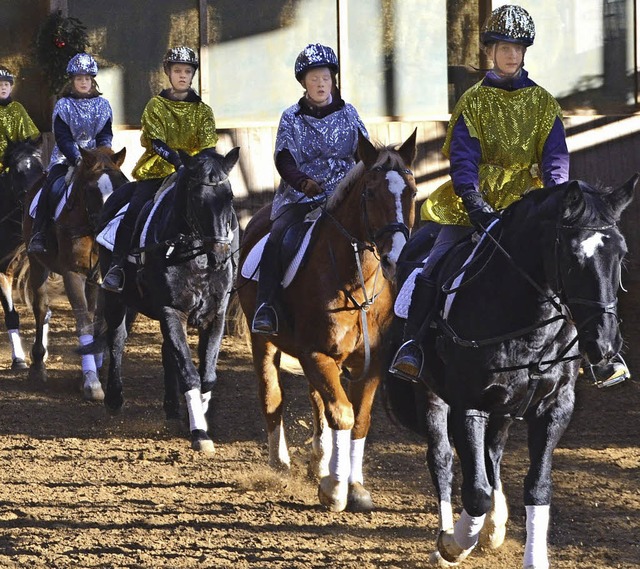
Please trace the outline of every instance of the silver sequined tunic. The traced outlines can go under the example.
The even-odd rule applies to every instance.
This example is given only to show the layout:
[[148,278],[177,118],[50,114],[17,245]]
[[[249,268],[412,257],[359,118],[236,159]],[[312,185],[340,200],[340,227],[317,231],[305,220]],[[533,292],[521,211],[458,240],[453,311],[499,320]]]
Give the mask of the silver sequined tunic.
[[[96,135],[102,131],[108,120],[112,118],[112,110],[108,101],[104,97],[99,96],[90,98],[80,98],[64,97],[58,100],[54,108],[52,119],[52,125],[58,116],[69,126],[74,140],[79,147],[90,149],[96,147]],[[50,158],[49,169],[57,164],[66,162],[65,157],[56,144]]]
[[[298,168],[319,184],[325,191],[325,195],[330,195],[345,175],[354,165],[358,139],[358,129],[368,136],[366,129],[355,108],[349,104],[323,118],[316,118],[297,112],[301,109],[298,103],[283,111],[276,138],[275,156],[284,149],[289,150],[296,162]],[[306,196],[282,180],[273,201],[271,218],[274,219],[279,209],[288,204],[311,201]]]

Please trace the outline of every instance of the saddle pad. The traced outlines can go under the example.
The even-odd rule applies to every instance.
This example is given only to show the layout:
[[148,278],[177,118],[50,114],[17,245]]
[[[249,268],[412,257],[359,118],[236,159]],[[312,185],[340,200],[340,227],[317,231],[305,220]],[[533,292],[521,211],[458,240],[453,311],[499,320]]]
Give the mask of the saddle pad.
[[422,267],[416,267],[409,275],[403,284],[396,298],[394,305],[394,312],[397,317],[405,319],[408,317],[409,308],[411,301],[411,299],[415,285],[415,280],[418,274],[422,271]]
[[[306,252],[319,216],[310,225],[302,240],[301,244],[290,264],[285,271],[282,282],[282,287],[285,288],[290,285],[299,269]],[[258,281],[259,277],[259,265],[263,250],[269,234],[267,234],[255,244],[249,253],[242,267],[241,273],[244,278]]]
[[96,241],[101,245],[111,251],[113,251],[114,247],[117,230],[126,210],[127,210],[130,204],[126,203],[98,234],[96,237]]
[[[70,194],[73,187],[73,181],[65,191],[64,186],[65,182],[63,177],[56,180],[51,190],[51,199],[55,200],[58,195],[60,196],[60,200],[57,205],[54,214],[54,220],[57,220],[66,204],[68,195]],[[43,190],[41,188],[34,197],[30,205],[29,212],[30,217],[35,218],[39,200]]]

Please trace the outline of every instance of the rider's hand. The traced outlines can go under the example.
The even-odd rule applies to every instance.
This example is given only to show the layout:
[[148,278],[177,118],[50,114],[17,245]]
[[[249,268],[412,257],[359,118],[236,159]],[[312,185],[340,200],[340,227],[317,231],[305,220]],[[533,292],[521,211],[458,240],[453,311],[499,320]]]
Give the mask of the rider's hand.
[[305,179],[301,184],[301,190],[307,197],[312,198],[319,195],[323,193],[323,189],[320,186],[315,180],[311,179]]
[[469,191],[462,195],[462,200],[471,222],[478,232],[484,232],[490,226],[492,222],[500,217],[498,213],[486,202],[478,191]]

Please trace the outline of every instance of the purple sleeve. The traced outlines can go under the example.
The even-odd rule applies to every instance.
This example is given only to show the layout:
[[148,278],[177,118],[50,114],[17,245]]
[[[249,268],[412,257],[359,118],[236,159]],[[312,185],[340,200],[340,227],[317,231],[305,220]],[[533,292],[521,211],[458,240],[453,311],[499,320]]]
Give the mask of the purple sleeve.
[[70,127],[64,121],[60,116],[56,116],[54,123],[54,138],[59,149],[65,157],[70,165],[74,165],[80,154],[77,145],[73,138]]
[[454,127],[451,139],[450,150],[450,173],[455,193],[460,196],[465,192],[471,189],[478,191],[479,186],[479,166],[481,158],[481,150],[480,141],[470,135],[464,120],[460,115]]
[[101,131],[96,135],[96,147],[104,146],[111,147],[112,143],[113,136],[112,125],[112,120],[108,119]]
[[301,191],[300,184],[310,177],[298,169],[297,163],[288,149],[284,148],[276,156],[275,162],[276,168],[282,179],[288,184],[296,190]]
[[567,147],[564,127],[560,118],[556,118],[553,126],[543,148],[541,163],[542,178],[545,187],[548,187],[566,182],[569,178],[569,153]]

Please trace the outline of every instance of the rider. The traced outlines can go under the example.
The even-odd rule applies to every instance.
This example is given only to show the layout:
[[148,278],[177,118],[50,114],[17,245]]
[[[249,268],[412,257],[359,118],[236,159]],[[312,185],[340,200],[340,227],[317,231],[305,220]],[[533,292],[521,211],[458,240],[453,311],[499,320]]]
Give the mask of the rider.
[[252,324],[252,333],[274,335],[278,334],[278,318],[273,302],[282,280],[279,252],[281,241],[287,229],[300,221],[334,191],[340,181],[355,164],[359,130],[367,136],[364,125],[355,108],[341,98],[336,79],[339,68],[338,60],[332,48],[321,44],[308,44],[295,60],[295,77],[305,90],[299,101],[283,112],[278,128],[275,151],[275,165],[282,179],[273,201],[271,215],[272,227],[261,258],[257,298],[257,307]]
[[516,5],[504,5],[492,11],[481,31],[481,43],[493,66],[482,80],[464,93],[455,108],[450,120],[442,153],[450,159],[450,180],[434,191],[422,206],[421,217],[443,225],[422,270],[417,276],[404,332],[404,342],[395,356],[390,370],[413,379],[419,378],[423,363],[421,332],[428,326],[437,291],[433,269],[454,244],[475,230],[481,232],[500,216],[498,212],[517,200],[531,188],[556,185],[568,181],[569,159],[560,106],[550,94],[531,80],[523,66],[526,49],[534,43],[535,29],[533,20],[526,10]]
[[9,142],[21,142],[29,138],[34,138],[39,137],[40,133],[25,109],[19,102],[13,100],[11,96],[14,83],[14,76],[6,67],[0,67],[0,175],[4,172],[5,168],[2,163]]
[[50,199],[51,188],[56,180],[64,176],[67,184],[71,181],[75,170],[82,160],[79,148],[90,149],[103,146],[111,147],[113,137],[112,128],[112,109],[106,98],[102,97],[95,79],[99,69],[95,60],[89,53],[78,53],[71,58],[66,69],[69,79],[60,92],[60,98],[55,105],[52,118],[52,126],[56,144],[53,149],[48,169],[48,173],[40,194],[30,242],[28,248],[28,253],[46,253],[46,229],[52,214]]
[[163,60],[163,67],[171,86],[152,98],[145,107],[141,121],[142,125],[141,142],[146,150],[133,170],[133,176],[138,182],[129,183],[116,190],[109,200],[126,201],[130,200],[128,208],[118,228],[111,265],[104,278],[102,288],[114,292],[121,292],[124,285],[124,264],[131,245],[137,217],[145,203],[158,191],[164,178],[179,170],[182,164],[178,149],[193,155],[205,149],[215,147],[218,139],[213,111],[190,86],[199,65],[196,53],[189,47],[182,46],[169,49]]

